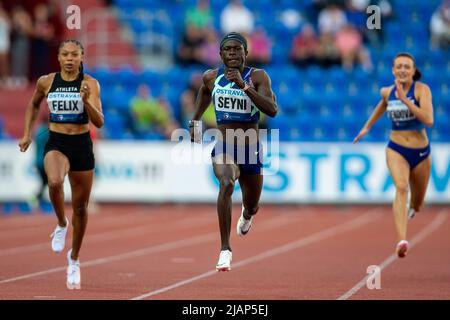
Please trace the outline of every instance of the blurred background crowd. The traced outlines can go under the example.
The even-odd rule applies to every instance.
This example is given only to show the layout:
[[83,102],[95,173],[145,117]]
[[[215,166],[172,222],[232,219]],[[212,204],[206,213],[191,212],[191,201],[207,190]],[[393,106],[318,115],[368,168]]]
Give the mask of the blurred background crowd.
[[[167,140],[176,127],[186,127],[195,110],[195,98],[205,69],[220,66],[219,41],[223,34],[232,31],[243,32],[249,43],[248,65],[263,68],[269,73],[281,112],[275,119],[261,118],[262,128],[280,128],[280,138],[285,141],[351,141],[379,99],[379,88],[393,83],[391,67],[393,57],[401,50],[412,53],[433,93],[436,121],[430,132],[433,141],[447,141],[450,136],[449,118],[445,110],[450,104],[449,82],[450,0],[186,0],[140,0],[79,0],[82,26],[80,30],[69,30],[66,25],[67,9],[72,3],[68,1],[54,1],[0,0],[0,136],[4,139],[19,137],[23,126],[23,112],[37,78],[43,74],[58,71],[57,48],[61,40],[70,37],[79,39],[85,46],[85,71],[99,80],[106,124],[99,137],[105,139],[130,139]],[[381,29],[369,29],[365,23],[370,16],[365,10],[371,5],[376,5],[381,15]],[[387,125],[370,133],[367,140],[384,141],[390,129]],[[214,110],[210,107],[203,118],[206,128],[215,127]]]

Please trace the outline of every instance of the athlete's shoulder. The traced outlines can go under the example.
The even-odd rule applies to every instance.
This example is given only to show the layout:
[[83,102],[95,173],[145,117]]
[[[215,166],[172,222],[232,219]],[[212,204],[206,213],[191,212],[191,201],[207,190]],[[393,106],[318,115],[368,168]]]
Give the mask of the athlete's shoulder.
[[45,92],[49,90],[52,83],[55,77],[56,73],[48,73],[50,74],[43,75],[40,77],[38,79],[36,83],[37,88]]
[[425,83],[420,81],[416,81],[415,89],[421,91],[431,91],[429,86]]
[[100,84],[98,80],[90,75],[86,73],[83,73],[83,80],[89,82],[87,83],[91,83],[99,87],[100,87]]
[[263,83],[268,83],[269,85],[271,84],[271,80],[269,75],[268,74],[264,69],[256,68],[252,68],[251,78],[253,83],[256,85]]
[[218,73],[218,69],[207,69],[203,74],[202,78],[204,86],[210,90],[214,89],[213,88],[213,85]]
[[203,73],[203,77],[204,81],[208,81],[212,79],[216,78],[219,70],[220,69],[216,68],[214,69],[209,69],[207,70]]
[[56,74],[54,71],[53,73],[45,74],[47,75],[42,75],[42,76],[38,78],[37,83],[39,84],[43,84],[49,82],[51,83],[54,79]]
[[86,73],[83,73],[83,80],[88,81],[97,82],[98,84],[98,80],[92,76]]
[[386,86],[381,88],[380,91],[380,93],[383,99],[387,100],[390,94],[394,87],[394,85],[389,85],[391,86]]
[[267,72],[264,69],[252,67],[248,67],[252,69],[252,75],[257,74],[266,74],[267,76]]

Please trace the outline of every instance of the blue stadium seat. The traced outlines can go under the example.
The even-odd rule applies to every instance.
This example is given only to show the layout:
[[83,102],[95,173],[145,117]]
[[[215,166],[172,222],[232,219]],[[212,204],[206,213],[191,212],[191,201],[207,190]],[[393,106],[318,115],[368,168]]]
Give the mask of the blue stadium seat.
[[117,82],[121,85],[129,88],[136,87],[138,84],[138,72],[135,70],[130,66],[123,66],[115,72],[113,76],[115,78],[115,82]]
[[268,118],[268,124],[269,128],[274,129],[278,129],[279,131],[279,137],[281,141],[289,141],[290,139],[290,131],[294,124],[293,118],[285,115],[284,114],[280,114],[273,118]]
[[110,86],[113,82],[113,78],[111,75],[111,71],[108,67],[104,66],[100,66],[91,70],[89,74],[90,74],[95,78],[96,78],[99,83],[101,87],[108,86]]
[[348,76],[342,68],[338,67],[332,67],[327,74],[327,76],[328,80],[340,86],[346,82],[348,81]]
[[122,139],[124,136],[125,127],[126,127],[123,116],[117,113],[108,113],[105,117],[105,128],[106,138],[111,139]]
[[299,102],[294,93],[292,90],[288,90],[281,94],[277,95],[277,102],[278,106],[283,113],[290,114],[295,114],[298,110],[299,106]]
[[[311,5],[294,0],[247,0],[243,3],[254,12],[257,25],[263,25],[274,41],[272,64],[264,68],[272,79],[272,86],[276,94],[280,110],[279,115],[274,119],[269,119],[269,124],[280,126],[282,139],[289,141],[346,141],[354,135],[370,114],[380,98],[379,87],[393,84],[394,79],[391,73],[392,60],[399,51],[409,51],[415,56],[417,64],[423,73],[423,81],[429,84],[433,92],[435,109],[440,112],[450,105],[449,85],[450,81],[450,62],[448,52],[429,49],[429,36],[428,25],[431,15],[442,0],[431,0],[391,1],[396,17],[382,23],[385,40],[381,49],[367,45],[372,57],[375,69],[372,73],[367,73],[358,66],[350,73],[345,72],[339,67],[324,69],[314,65],[304,69],[299,69],[289,64],[289,54],[295,30],[289,30],[280,23],[279,14],[287,8],[306,11]],[[128,110],[128,101],[139,83],[147,83],[155,95],[163,95],[169,102],[176,117],[180,115],[179,97],[182,91],[188,86],[191,74],[195,68],[174,65],[163,72],[148,70],[136,75],[131,69],[123,68],[116,74],[105,68],[97,68],[91,71],[102,85],[102,99],[105,111],[115,111],[120,114]],[[195,7],[197,0],[177,1],[145,0],[141,1],[118,0],[114,2],[127,13],[132,13],[136,7],[157,10],[164,10],[171,18],[171,25],[159,24],[152,26],[147,22],[129,18],[130,14],[119,14],[133,30],[145,38],[145,32],[151,31],[166,35],[173,40],[184,27],[184,18],[186,10]],[[381,119],[366,140],[383,142],[389,130],[389,122]],[[215,29],[220,30],[220,14],[229,1],[225,0],[209,1]],[[441,141],[450,136],[442,120],[437,120],[433,133]],[[126,126],[121,137],[127,136]],[[148,139],[158,139],[149,134]],[[135,40],[134,45],[139,44],[140,40]],[[310,23],[317,24],[313,19]]]
[[129,104],[130,100],[135,94],[135,92],[132,92],[128,90],[124,90],[124,89],[120,87],[116,87],[111,91],[110,102],[110,107],[114,109],[128,111],[129,109]]

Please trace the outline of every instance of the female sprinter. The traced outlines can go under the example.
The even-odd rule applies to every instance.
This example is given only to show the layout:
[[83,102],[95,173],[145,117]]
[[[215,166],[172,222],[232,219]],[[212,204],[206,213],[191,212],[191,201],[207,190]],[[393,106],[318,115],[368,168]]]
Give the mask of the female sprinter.
[[211,156],[215,175],[219,181],[220,187],[217,204],[218,217],[221,239],[221,249],[218,262],[216,266],[216,271],[227,271],[231,270],[232,253],[230,242],[232,199],[235,181],[238,180],[242,191],[243,203],[242,213],[236,227],[238,236],[246,236],[252,225],[252,220],[259,208],[259,201],[263,184],[261,153],[258,137],[258,122],[261,111],[274,118],[278,109],[271,86],[271,81],[266,72],[262,69],[251,68],[245,65],[246,57],[248,53],[246,40],[241,34],[232,32],[224,36],[220,44],[220,55],[224,66],[218,69],[208,70],[203,74],[203,83],[199,90],[196,102],[196,112],[190,124],[191,140],[199,142],[197,133],[201,117],[212,100],[215,110],[217,123],[220,134]]
[[84,50],[82,44],[75,40],[65,40],[60,45],[58,55],[61,71],[42,76],[38,79],[36,88],[26,110],[24,133],[19,145],[20,151],[25,152],[31,143],[31,132],[39,111],[40,102],[46,97],[49,110],[49,139],[45,147],[44,165],[48,180],[50,198],[58,220],[57,225],[52,235],[52,250],[59,253],[64,249],[68,223],[64,210],[64,198],[63,183],[67,173],[71,185],[73,213],[72,217],[73,233],[72,248],[68,252],[67,285],[68,289],[81,289],[79,253],[87,224],[87,210],[93,179],[95,161],[92,142],[89,131],[89,120],[98,128],[102,127],[104,123],[100,98],[100,89],[98,81],[83,72],[83,66],[82,62]]
[[[411,218],[422,209],[429,179],[431,166],[430,146],[425,127],[433,126],[433,115],[432,98],[430,88],[424,83],[417,81],[422,77],[416,66],[414,57],[408,53],[400,53],[394,58],[392,71],[395,78],[395,84],[381,89],[381,99],[374,111],[364,126],[352,142],[357,143],[370,129],[386,110],[392,123],[392,130],[386,152],[387,164],[396,189],[395,199],[393,203],[393,210],[398,242],[396,248],[397,255],[402,258],[406,256],[408,249],[408,243],[406,239],[408,217]],[[408,204],[408,190],[411,196]]]

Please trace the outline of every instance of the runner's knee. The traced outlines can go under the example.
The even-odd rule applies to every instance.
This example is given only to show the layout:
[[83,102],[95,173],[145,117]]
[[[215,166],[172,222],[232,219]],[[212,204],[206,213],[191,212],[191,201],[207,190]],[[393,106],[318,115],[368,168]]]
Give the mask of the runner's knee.
[[404,181],[402,181],[396,184],[396,191],[399,193],[403,193],[407,194],[407,193],[409,190],[409,186],[408,182]]
[[87,203],[82,203],[78,204],[74,204],[73,207],[74,215],[81,216],[83,216],[87,214]]
[[48,185],[49,189],[55,190],[59,189],[63,187],[64,179],[60,177],[56,177],[49,176],[48,179]]
[[219,179],[220,185],[220,191],[225,193],[228,194],[232,194],[234,189],[235,182],[234,181],[231,177],[222,177]]

